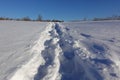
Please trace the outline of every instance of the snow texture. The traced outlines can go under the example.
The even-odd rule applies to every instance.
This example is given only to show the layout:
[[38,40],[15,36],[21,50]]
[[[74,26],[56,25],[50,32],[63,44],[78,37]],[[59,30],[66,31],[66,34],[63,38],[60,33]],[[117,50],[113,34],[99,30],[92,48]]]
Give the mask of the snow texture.
[[41,22],[43,23],[37,22],[30,22],[4,21],[0,21],[0,75],[0,80],[120,80],[120,49],[119,51],[120,45],[120,31],[119,24],[120,26],[120,21],[101,21],[95,22],[95,21],[73,22],[56,23],[52,22],[47,23]]

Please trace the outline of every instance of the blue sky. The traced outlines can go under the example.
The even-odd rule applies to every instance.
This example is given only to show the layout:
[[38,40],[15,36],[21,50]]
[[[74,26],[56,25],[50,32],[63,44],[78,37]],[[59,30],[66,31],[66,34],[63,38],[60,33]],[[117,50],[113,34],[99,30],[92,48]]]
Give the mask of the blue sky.
[[4,16],[9,17],[18,18],[26,16],[28,16],[33,19],[35,19],[39,13],[40,14],[43,16],[43,19],[53,19],[70,20],[76,20],[83,19],[85,17],[90,19],[94,17],[105,17],[115,15],[120,15],[120,0],[0,0],[0,16]]

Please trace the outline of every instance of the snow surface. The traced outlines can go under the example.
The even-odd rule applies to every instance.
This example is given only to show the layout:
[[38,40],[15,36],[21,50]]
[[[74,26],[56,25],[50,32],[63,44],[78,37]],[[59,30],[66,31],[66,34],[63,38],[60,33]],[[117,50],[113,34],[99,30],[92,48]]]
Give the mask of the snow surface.
[[7,21],[0,21],[0,80],[120,80],[120,48],[120,21],[99,21],[93,22],[95,21],[73,22],[55,23],[51,22],[47,23],[41,22],[37,22]]
[[[16,70],[19,69],[19,68],[33,57],[33,53],[30,52],[32,51],[30,51],[33,45],[35,45],[35,39],[36,41],[39,37],[40,33],[44,30],[47,25],[47,23],[28,22],[24,22],[8,21],[0,21],[0,80],[4,80],[11,79],[8,77],[11,77]],[[18,80],[17,78],[16,80]]]

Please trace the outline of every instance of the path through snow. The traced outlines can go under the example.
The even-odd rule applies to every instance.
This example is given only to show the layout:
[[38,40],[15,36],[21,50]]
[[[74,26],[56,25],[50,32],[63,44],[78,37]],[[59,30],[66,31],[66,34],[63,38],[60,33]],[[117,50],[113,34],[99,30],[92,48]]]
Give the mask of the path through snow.
[[[64,26],[59,23],[49,23],[49,24],[46,28],[46,30],[41,33],[40,36],[39,40],[35,42],[35,44],[31,50],[31,54],[32,52],[34,55],[32,59],[15,72],[15,73],[11,78],[10,80],[105,80],[103,79],[108,80],[111,78],[104,78],[106,77],[102,74],[105,72],[97,68],[100,67],[101,69],[104,67],[105,67],[103,70],[105,69],[109,71],[109,69],[112,69],[112,66],[113,62],[107,58],[104,54],[100,54],[102,59],[94,58],[93,57],[90,52],[90,51],[87,50],[80,41],[73,38],[69,33],[69,28],[64,27]],[[98,44],[94,44],[93,47],[92,51],[103,51],[100,53],[104,53],[106,51],[102,46]],[[81,35],[86,37],[90,37],[90,36],[85,34],[81,34]],[[115,78],[117,77],[113,78],[111,79],[113,80],[119,80]],[[105,64],[106,65],[101,65],[101,63]],[[106,71],[105,73],[108,74]],[[94,61],[94,65],[93,63]]]

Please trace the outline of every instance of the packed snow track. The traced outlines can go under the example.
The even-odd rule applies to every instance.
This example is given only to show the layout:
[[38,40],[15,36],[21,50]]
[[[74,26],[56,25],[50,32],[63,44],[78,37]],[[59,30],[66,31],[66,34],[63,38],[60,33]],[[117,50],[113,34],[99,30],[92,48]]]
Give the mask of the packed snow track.
[[[120,61],[119,54],[120,50],[119,52],[118,46],[116,49],[116,46],[111,47],[110,48],[111,44],[105,44],[110,42],[111,41],[107,42],[108,40],[102,38],[100,39],[98,38],[94,35],[85,33],[81,31],[80,33],[77,32],[77,28],[74,32],[75,28],[71,28],[69,25],[69,23],[58,23],[48,22],[44,30],[40,33],[39,38],[35,41],[34,42],[30,49],[28,49],[28,53],[31,54],[32,57],[28,60],[27,61],[22,63],[22,65],[18,67],[9,75],[4,78],[4,80],[120,80],[120,64],[119,59]],[[78,33],[80,35],[74,35]]]

